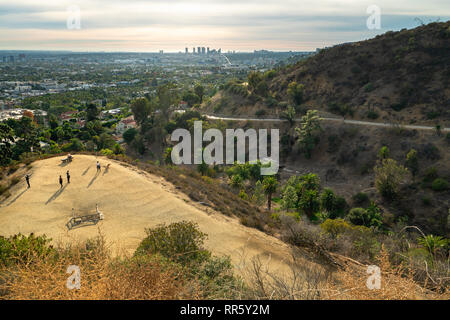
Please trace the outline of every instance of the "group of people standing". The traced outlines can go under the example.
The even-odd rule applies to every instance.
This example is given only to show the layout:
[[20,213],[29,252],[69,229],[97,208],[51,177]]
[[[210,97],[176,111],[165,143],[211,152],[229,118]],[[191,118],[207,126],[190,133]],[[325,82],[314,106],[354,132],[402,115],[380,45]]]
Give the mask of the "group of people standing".
[[[30,181],[30,175],[28,174],[26,174],[25,178],[27,185],[28,188],[31,188]],[[70,178],[71,178],[69,170],[68,169],[66,173],[67,183],[70,184]],[[61,188],[63,188],[63,179],[61,175],[59,177],[59,183]],[[97,173],[101,171],[101,167],[99,162],[98,160],[96,165],[97,169]]]
[[[67,179],[67,183],[70,184],[70,173],[68,169],[66,173]],[[59,179],[60,186],[62,189],[63,185],[63,179],[61,175],[60,174]]]

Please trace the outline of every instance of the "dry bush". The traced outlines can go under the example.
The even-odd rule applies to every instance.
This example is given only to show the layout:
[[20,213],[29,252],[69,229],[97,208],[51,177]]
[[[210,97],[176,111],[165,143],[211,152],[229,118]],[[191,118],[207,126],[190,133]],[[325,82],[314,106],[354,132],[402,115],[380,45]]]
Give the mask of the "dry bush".
[[[55,255],[37,256],[31,253],[24,263],[11,266],[0,269],[0,299],[50,299],[66,300],[77,299],[91,300],[104,299],[162,299],[166,300],[183,298],[194,299],[199,298],[195,292],[199,292],[192,281],[188,285],[177,267],[166,263],[161,259],[155,256],[151,256],[140,259],[125,258],[112,260],[103,240],[100,236],[97,240],[57,249]],[[81,271],[81,288],[70,290],[65,286],[70,275],[66,273],[67,268],[71,265],[79,266]]]
[[284,272],[274,269],[272,270],[270,266],[271,257],[266,257],[256,256],[251,259],[249,264],[245,263],[243,258],[240,264],[241,272],[243,277],[246,281],[247,287],[244,295],[245,299],[264,300],[270,299],[279,300],[317,300],[322,298],[322,291],[326,286],[331,275],[330,269],[325,268],[313,262],[307,261],[304,257],[307,253],[299,249],[293,248],[291,256],[286,258],[286,262],[289,266],[289,270]]
[[365,300],[406,300],[429,299],[450,299],[449,292],[445,289],[440,292],[426,290],[415,282],[413,271],[401,265],[393,266],[390,261],[388,253],[383,245],[380,253],[377,258],[378,262],[378,266],[381,270],[381,289],[369,289],[366,284],[367,280],[370,275],[366,273],[367,266],[361,265],[349,265],[344,269],[337,272],[334,280],[329,282],[326,292],[325,299]]

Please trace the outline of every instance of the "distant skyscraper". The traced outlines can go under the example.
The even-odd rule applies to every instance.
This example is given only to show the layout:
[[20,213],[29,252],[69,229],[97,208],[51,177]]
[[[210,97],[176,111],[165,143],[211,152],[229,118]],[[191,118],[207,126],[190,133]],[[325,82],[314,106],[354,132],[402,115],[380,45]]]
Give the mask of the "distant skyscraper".
[[207,47],[207,52],[208,56],[210,53],[210,49],[211,48]]
[[9,56],[9,60],[10,62],[14,62],[15,58],[14,60],[14,56]]
[[203,48],[201,50],[203,51],[201,51],[204,56],[206,50],[205,47],[201,47]]
[[221,54],[221,48],[219,48],[218,51],[219,54]]
[[201,47],[197,47],[197,54],[201,54]]
[[195,47],[193,47],[193,49],[192,53],[195,54]]
[[186,46],[185,50],[185,54],[188,54],[188,48]]

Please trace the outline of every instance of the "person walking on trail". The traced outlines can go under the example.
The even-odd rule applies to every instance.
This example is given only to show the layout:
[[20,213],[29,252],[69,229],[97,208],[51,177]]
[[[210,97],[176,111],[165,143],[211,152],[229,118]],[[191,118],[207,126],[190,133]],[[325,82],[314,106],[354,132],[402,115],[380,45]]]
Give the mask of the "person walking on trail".
[[67,176],[67,183],[70,183],[70,174],[68,169],[66,174]]
[[60,174],[59,178],[59,182],[62,189],[63,186],[63,180]]
[[25,176],[25,177],[28,187],[29,188],[30,188],[30,184],[29,180],[30,178],[28,174]]
[[97,161],[97,172],[100,171],[101,171],[101,167],[99,161]]

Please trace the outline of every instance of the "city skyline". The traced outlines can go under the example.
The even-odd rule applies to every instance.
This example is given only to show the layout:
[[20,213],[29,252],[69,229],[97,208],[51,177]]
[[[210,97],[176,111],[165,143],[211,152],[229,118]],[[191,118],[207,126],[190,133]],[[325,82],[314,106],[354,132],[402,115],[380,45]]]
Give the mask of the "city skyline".
[[[309,51],[341,43],[368,39],[391,30],[395,31],[404,28],[412,28],[424,23],[449,20],[450,14],[450,2],[439,0],[431,0],[425,4],[419,1],[397,1],[394,5],[388,1],[337,1],[331,0],[301,1],[287,0],[243,1],[205,0],[145,1],[141,0],[123,1],[84,0],[72,1],[46,1],[37,5],[33,0],[18,0],[13,4],[0,0],[0,50],[47,50],[126,52],[184,52],[185,48],[208,46],[212,48],[222,48],[222,53],[231,50],[246,52],[262,49],[277,51]],[[375,5],[381,9],[381,28],[371,30],[367,28],[366,22],[370,14],[366,11],[370,5]],[[76,25],[77,9],[79,9],[79,26]]]

